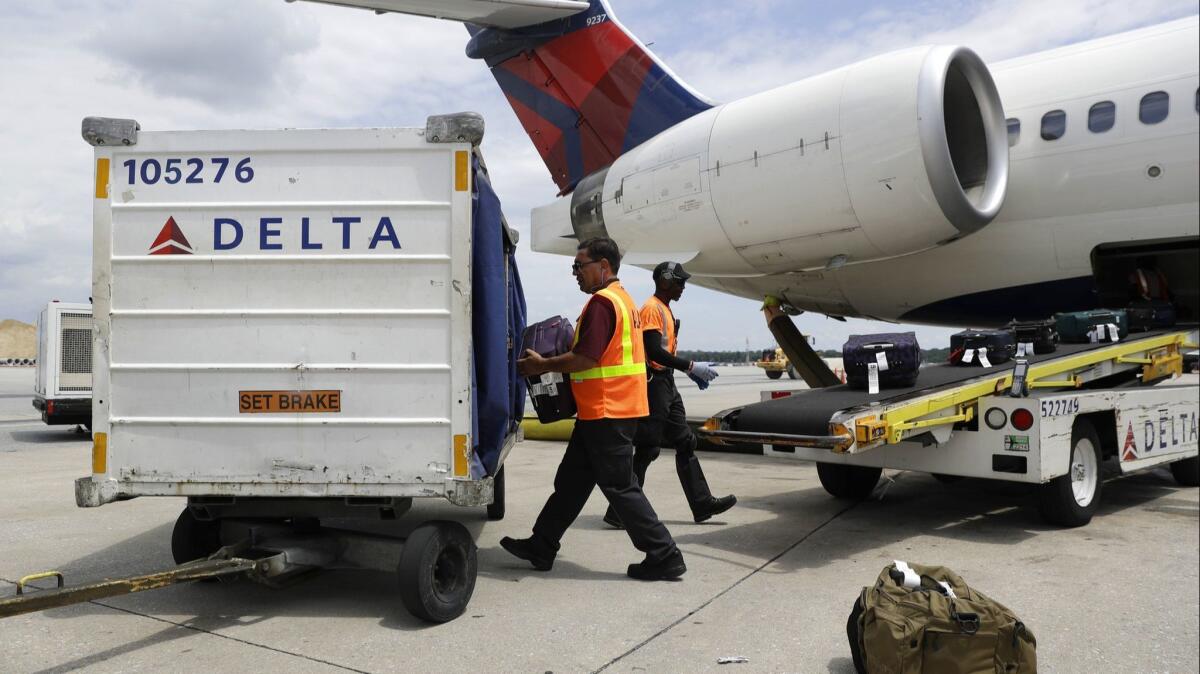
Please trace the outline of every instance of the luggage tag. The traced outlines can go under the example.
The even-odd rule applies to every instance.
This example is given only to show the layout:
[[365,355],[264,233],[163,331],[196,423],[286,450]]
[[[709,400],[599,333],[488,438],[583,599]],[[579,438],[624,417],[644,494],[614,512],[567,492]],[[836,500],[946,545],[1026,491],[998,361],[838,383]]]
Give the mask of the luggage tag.
[[975,349],[965,349],[962,358],[962,363],[970,363],[974,361]]
[[1103,331],[1102,326],[1093,326],[1087,333],[1090,343],[1094,344],[1099,342],[1100,335]]
[[1018,349],[1016,357],[1024,357],[1033,355],[1034,350],[1034,346],[1032,342],[1022,342],[1018,344]]
[[993,367],[989,360],[987,356],[987,348],[985,347],[979,349],[978,353],[981,366],[987,368]]
[[546,372],[539,376],[542,384],[555,384],[563,381],[563,377],[561,373],[553,372]]
[[1119,341],[1119,332],[1118,328],[1116,324],[1109,323],[1107,325],[1110,341],[1115,343]]
[[881,372],[886,371],[889,369],[886,352],[882,351],[877,351],[875,354],[875,359],[878,366],[878,370]]
[[879,393],[879,367],[877,363],[868,363],[868,391],[869,395],[874,395]]

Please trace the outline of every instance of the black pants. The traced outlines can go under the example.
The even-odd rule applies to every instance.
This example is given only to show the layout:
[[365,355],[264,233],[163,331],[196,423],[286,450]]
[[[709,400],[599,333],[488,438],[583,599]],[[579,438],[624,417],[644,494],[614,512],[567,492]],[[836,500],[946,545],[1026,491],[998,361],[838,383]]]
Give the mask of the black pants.
[[594,487],[598,486],[622,521],[629,536],[635,547],[646,554],[649,561],[658,562],[677,551],[675,542],[654,511],[634,477],[632,464],[633,454],[632,438],[637,425],[637,419],[602,419],[576,422],[570,439],[554,480],[554,491],[546,502],[533,527],[534,535],[550,549],[557,551],[563,535],[582,510]]
[[[648,383],[650,415],[640,420],[634,439],[635,449],[633,468],[639,484],[644,486],[649,465],[660,455],[660,447],[667,447],[675,450],[676,472],[693,514],[698,516],[713,497],[695,452],[697,440],[686,420],[686,412],[671,370],[651,373]],[[609,515],[615,514],[610,508]]]

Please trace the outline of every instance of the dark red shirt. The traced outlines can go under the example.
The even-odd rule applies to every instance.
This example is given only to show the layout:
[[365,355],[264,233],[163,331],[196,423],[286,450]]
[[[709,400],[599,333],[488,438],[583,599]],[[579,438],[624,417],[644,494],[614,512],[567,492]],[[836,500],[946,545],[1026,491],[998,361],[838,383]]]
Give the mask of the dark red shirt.
[[614,334],[616,321],[615,310],[612,303],[608,298],[595,294],[588,303],[584,312],[580,317],[579,338],[572,350],[575,353],[598,362],[606,349]]

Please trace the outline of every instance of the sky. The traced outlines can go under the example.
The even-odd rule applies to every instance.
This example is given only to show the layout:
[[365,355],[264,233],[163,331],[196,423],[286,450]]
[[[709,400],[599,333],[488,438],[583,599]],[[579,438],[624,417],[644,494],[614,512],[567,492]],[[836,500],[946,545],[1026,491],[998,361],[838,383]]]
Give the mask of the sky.
[[[529,210],[552,201],[557,189],[485,66],[464,56],[467,32],[459,23],[280,0],[42,0],[0,3],[0,255],[0,317],[32,322],[48,300],[86,301],[90,293],[92,148],[79,137],[84,116],[134,117],[144,130],[310,127],[423,126],[427,115],[465,110],[482,112],[488,124],[482,149],[509,222],[522,233],[518,259],[525,285],[531,321],[559,314],[575,319],[583,299],[570,278],[569,259],[530,251]],[[1195,14],[1195,0],[1057,0],[955,0],[896,3],[848,0],[835,3],[763,0],[609,0],[617,17],[683,79],[713,100],[728,101],[895,49],[930,43],[966,44],[990,62]],[[676,307],[683,349],[761,349],[773,345],[756,303],[691,286]],[[851,320],[844,323],[807,313],[796,320],[821,349],[839,348],[847,334],[915,329],[926,348],[945,346],[952,329]],[[653,291],[648,271],[623,268],[621,279],[639,300]]]

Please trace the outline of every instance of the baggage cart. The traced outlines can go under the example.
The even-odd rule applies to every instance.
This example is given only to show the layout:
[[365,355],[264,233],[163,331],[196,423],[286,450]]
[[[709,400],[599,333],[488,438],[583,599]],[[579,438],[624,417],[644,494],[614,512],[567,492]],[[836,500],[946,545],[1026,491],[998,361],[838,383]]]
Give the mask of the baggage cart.
[[[443,499],[459,506],[488,506],[491,518],[503,516],[503,458],[517,438],[526,393],[512,357],[524,324],[524,302],[513,257],[516,239],[505,223],[478,150],[483,118],[466,113],[429,118],[425,128],[141,132],[134,120],[87,118],[82,134],[95,148],[93,293],[96,324],[92,470],[76,482],[76,504],[87,508],[136,497],[185,496],[189,499],[172,532],[172,552],[179,567],[145,576],[29,595],[60,604],[216,575],[243,574],[271,584],[314,569],[339,567],[396,569],[405,606],[418,617],[440,623],[463,613],[477,576],[475,542],[462,524],[447,521],[422,524],[404,541],[321,526],[329,518],[396,518],[417,498]],[[22,609],[10,599],[0,616]]]

